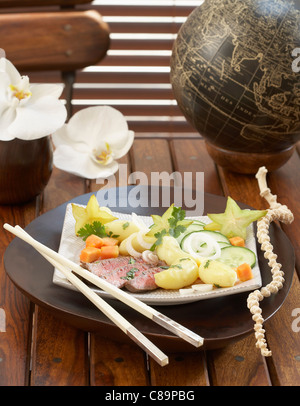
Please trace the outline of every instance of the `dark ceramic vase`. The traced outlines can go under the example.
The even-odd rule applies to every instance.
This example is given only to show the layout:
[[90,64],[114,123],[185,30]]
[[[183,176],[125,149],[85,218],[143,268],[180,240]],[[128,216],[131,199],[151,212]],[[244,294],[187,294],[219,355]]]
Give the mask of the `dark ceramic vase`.
[[0,141],[0,204],[21,204],[30,201],[43,191],[49,180],[52,172],[53,164],[53,152],[50,137],[44,137],[39,139],[27,141],[19,139],[15,139],[11,141]]

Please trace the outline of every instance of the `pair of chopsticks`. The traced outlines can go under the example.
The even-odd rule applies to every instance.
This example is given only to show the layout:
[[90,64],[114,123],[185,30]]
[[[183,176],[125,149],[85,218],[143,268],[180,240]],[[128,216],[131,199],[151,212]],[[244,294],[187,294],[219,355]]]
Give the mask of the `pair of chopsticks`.
[[112,307],[90,288],[79,278],[74,273],[82,277],[110,294],[124,303],[165,328],[196,347],[203,346],[204,339],[198,335],[164,315],[122,290],[95,275],[31,237],[28,233],[19,226],[14,227],[6,223],[2,227],[29,244],[48,260],[52,265],[65,275],[66,278],[117,326],[147,353],[162,366],[168,365],[168,357],[147,338]]

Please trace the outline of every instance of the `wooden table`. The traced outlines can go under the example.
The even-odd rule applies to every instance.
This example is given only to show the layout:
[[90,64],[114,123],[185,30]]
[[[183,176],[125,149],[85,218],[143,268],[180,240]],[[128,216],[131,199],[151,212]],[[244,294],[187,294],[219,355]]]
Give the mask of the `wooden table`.
[[[6,274],[2,260],[0,271],[0,314],[2,318],[0,325],[0,386],[155,386],[229,386],[233,385],[250,386],[295,386],[300,384],[300,322],[299,275],[295,271],[292,287],[283,305],[265,325],[267,340],[273,357],[263,358],[255,345],[254,333],[221,349],[169,354],[169,365],[162,368],[151,359],[147,359],[141,349],[135,345],[106,339],[97,334],[79,330],[58,318],[43,307],[37,306],[18,290]],[[131,152],[120,162],[127,163],[130,172],[143,171],[150,178],[151,171],[168,172],[181,171],[204,172],[205,192],[231,197],[258,209],[267,208],[267,203],[260,196],[255,176],[234,174],[216,166],[207,154],[204,141],[196,137],[182,137],[169,134],[165,137],[158,135],[137,134]],[[0,206],[1,225],[6,222],[24,227],[38,216],[79,195],[98,190],[98,185],[54,168],[52,176],[42,196],[27,204],[18,206]],[[287,204],[295,216],[295,221],[290,225],[282,227],[294,245],[298,267],[300,258],[300,238],[298,222],[300,217],[300,190],[299,185],[300,159],[296,151],[290,161],[278,170],[268,175],[268,185],[281,203]],[[1,230],[1,259],[13,236]],[[119,179],[120,186],[126,184],[126,179]]]

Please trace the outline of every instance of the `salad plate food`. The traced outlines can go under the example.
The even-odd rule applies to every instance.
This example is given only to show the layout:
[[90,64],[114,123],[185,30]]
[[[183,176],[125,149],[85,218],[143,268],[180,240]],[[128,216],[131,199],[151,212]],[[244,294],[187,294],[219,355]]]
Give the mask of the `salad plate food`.
[[[231,286],[226,287],[210,284],[201,283],[201,281],[198,277],[191,286],[183,287],[179,289],[165,289],[157,287],[157,289],[129,293],[140,300],[151,305],[170,305],[194,302],[200,300],[247,292],[261,287],[261,277],[257,254],[256,241],[253,224],[250,224],[247,228],[247,233],[245,241],[245,250],[236,250],[241,257],[239,260],[241,265],[248,258],[252,268],[252,278],[245,281],[236,280]],[[211,238],[216,238],[217,244],[224,255],[231,251],[228,247],[233,247],[228,238],[219,232],[203,229],[212,221],[206,216],[199,216],[186,218],[193,222],[183,233],[178,236],[177,240],[180,246],[186,248],[192,236],[198,237],[203,237],[199,244],[203,246],[207,246],[207,241],[211,242]],[[67,204],[58,253],[80,265],[80,252],[85,248],[85,241],[75,233],[75,219],[72,212],[73,203]],[[125,225],[124,230],[132,223],[136,225],[141,230],[145,227],[151,227],[153,220],[151,216],[138,216],[134,213],[130,214],[121,213],[112,211],[112,215],[117,218],[113,222],[120,222]],[[128,260],[129,264],[126,264],[126,273],[119,278],[130,280],[134,279],[134,272],[137,268],[136,259],[133,252]],[[59,270],[55,269],[53,276],[53,283],[72,290],[76,289]],[[104,298],[114,298],[110,294],[96,287],[92,289]],[[144,246],[145,251],[151,247],[151,243]],[[132,234],[136,233],[136,227],[133,227]],[[167,267],[165,263],[161,267],[162,270]],[[215,254],[213,246],[211,251]],[[93,262],[97,264],[99,261]]]
[[[156,290],[145,292],[128,292],[139,297],[146,295],[145,300],[167,316],[205,338],[202,349],[218,348],[243,337],[253,331],[253,321],[247,305],[248,294],[258,286],[265,286],[272,281],[272,275],[266,258],[256,237],[256,226],[255,221],[247,231],[246,246],[256,255],[256,261],[252,269],[253,277],[247,281],[235,284],[230,287],[213,286],[213,290],[190,292],[191,285],[203,284],[196,280],[189,285],[175,289],[165,289],[159,286]],[[83,295],[65,284],[53,266],[34,249],[20,239],[14,238],[6,250],[4,257],[5,270],[12,281],[30,300],[54,313],[54,315],[83,330],[100,332],[103,336],[124,342],[130,341],[120,330]],[[93,194],[89,193],[80,196],[36,218],[25,229],[32,237],[54,250],[70,257],[78,263],[84,242],[74,232],[74,221],[69,219],[71,203],[85,208]],[[269,235],[279,262],[283,265],[285,282],[277,294],[272,295],[260,303],[265,322],[280,308],[286,297],[292,283],[295,261],[293,248],[288,238],[278,225],[273,222],[269,228]],[[163,349],[170,351],[192,351],[191,346],[182,340],[121,302],[110,297],[106,293],[105,300],[111,305],[140,331],[149,337]],[[207,213],[224,213],[227,202],[225,197],[204,193],[204,212],[194,220],[208,223]],[[116,188],[118,205],[111,208],[113,215],[126,223],[132,220],[132,209],[126,205],[128,194],[133,187]],[[137,207],[134,212],[142,222],[148,226],[153,219],[151,215],[162,217],[168,208],[161,205],[152,209],[148,207]],[[245,204],[237,203],[241,209],[250,209]],[[147,186],[149,202],[151,201],[151,189]],[[68,242],[65,238],[72,228],[72,234]],[[78,241],[71,250],[72,241]],[[101,202],[101,192],[96,196]],[[205,285],[215,285],[206,281]],[[161,275],[168,270],[163,268]]]

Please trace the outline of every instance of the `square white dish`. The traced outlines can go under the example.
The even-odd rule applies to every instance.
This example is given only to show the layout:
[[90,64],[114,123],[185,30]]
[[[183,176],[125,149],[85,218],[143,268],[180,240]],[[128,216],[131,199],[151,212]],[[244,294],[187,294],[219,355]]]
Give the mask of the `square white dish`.
[[[252,269],[253,275],[253,279],[239,283],[232,287],[226,288],[220,288],[207,292],[195,292],[188,294],[181,295],[179,290],[172,290],[158,289],[143,293],[128,293],[136,297],[142,301],[150,305],[175,305],[193,302],[205,299],[210,299],[254,290],[260,288],[262,283],[258,260]],[[80,264],[79,257],[80,252],[85,245],[84,241],[75,235],[75,220],[72,214],[72,205],[68,204],[66,210],[59,248],[59,253],[74,262]],[[77,290],[65,277],[59,270],[55,269],[53,276],[53,283],[61,286],[67,289]],[[246,246],[254,252],[257,258],[256,241],[252,224],[247,230]],[[131,221],[131,215],[122,213],[112,212],[115,216],[122,220]],[[95,292],[104,298],[114,298],[109,294],[96,287],[91,287]],[[147,226],[151,225],[153,221],[150,216],[139,216]],[[211,222],[207,216],[192,217],[205,223]]]

